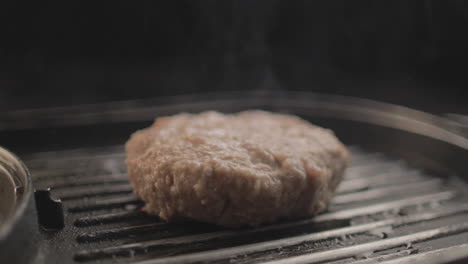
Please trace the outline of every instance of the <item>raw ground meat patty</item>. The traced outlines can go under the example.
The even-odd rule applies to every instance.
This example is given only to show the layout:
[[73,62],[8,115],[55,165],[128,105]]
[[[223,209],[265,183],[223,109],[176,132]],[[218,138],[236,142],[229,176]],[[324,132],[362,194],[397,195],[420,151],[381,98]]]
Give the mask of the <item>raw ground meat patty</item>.
[[279,219],[294,218],[314,215],[326,209],[342,176],[349,159],[349,153],[334,135],[332,131],[315,126],[295,116],[258,111],[247,111],[234,114],[223,114],[211,111],[198,114],[181,114],[169,117],[158,118],[151,127],[135,132],[126,144],[128,174],[136,195],[146,203],[144,210],[148,213],[156,215],[168,221],[188,218],[229,227],[250,226],[273,222]]

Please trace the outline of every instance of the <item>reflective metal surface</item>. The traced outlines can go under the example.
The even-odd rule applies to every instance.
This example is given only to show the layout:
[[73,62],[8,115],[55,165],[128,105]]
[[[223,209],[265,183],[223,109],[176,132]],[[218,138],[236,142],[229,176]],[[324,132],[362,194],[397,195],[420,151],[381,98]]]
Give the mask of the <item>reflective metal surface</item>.
[[0,239],[8,233],[15,219],[22,216],[25,206],[25,202],[29,197],[31,190],[29,174],[22,162],[11,153],[0,147]]
[[28,169],[25,166],[17,157],[10,152],[0,147],[0,263],[36,263],[38,248],[39,248],[38,239],[37,217],[32,194],[33,189]]

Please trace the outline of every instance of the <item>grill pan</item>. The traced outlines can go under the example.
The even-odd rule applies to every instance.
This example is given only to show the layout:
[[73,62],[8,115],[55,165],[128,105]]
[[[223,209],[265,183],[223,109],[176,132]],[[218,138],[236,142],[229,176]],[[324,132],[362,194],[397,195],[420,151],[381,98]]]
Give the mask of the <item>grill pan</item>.
[[[73,107],[5,113],[0,117],[1,144],[17,152],[31,171],[33,185],[36,189],[36,202],[41,232],[36,236],[38,252],[28,263],[295,263],[465,263],[468,259],[468,202],[466,182],[468,154],[468,140],[462,135],[464,127],[435,116],[402,107],[355,98],[305,93],[255,92],[174,97]],[[154,117],[188,111],[218,110],[225,112],[234,112],[247,109],[261,109],[298,115],[319,125],[333,129],[341,140],[350,147],[353,159],[335,198],[328,211],[317,217],[284,222],[252,229],[232,230],[194,222],[167,224],[156,218],[140,212],[141,203],[132,193],[127,178],[124,163],[125,155],[122,144],[134,130],[148,126]],[[7,254],[1,253],[0,262],[5,263],[23,253],[19,247]]]

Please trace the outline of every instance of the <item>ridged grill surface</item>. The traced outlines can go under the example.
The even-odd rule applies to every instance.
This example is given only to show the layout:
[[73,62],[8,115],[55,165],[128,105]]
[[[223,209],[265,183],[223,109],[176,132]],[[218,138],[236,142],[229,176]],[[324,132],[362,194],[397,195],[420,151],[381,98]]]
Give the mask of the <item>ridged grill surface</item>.
[[185,223],[167,224],[155,217],[146,215],[139,210],[142,204],[132,193],[132,189],[128,182],[124,162],[125,156],[122,146],[57,152],[39,153],[29,156],[26,162],[31,171],[36,189],[51,188],[53,196],[63,201],[66,226],[63,230],[51,235],[45,250],[48,263],[82,262],[87,263],[129,262],[144,263],[323,263],[373,263],[379,261],[422,260],[429,259],[455,248],[468,249],[468,202],[463,194],[464,184],[453,177],[441,178],[430,175],[399,160],[393,160],[381,154],[371,153],[352,147],[353,160],[333,202],[328,211],[314,218],[283,222],[253,229],[231,230],[205,224],[189,222]]

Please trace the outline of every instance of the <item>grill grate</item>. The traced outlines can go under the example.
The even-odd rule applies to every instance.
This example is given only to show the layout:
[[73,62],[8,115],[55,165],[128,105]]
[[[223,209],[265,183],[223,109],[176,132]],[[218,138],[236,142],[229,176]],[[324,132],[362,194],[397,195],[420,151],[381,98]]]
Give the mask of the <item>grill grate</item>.
[[[352,148],[353,160],[328,212],[314,218],[279,223],[254,229],[230,230],[199,223],[185,223],[167,224],[152,216],[146,215],[138,210],[142,203],[133,195],[125,173],[123,147],[109,147],[34,154],[25,160],[32,173],[34,185],[38,189],[51,188],[53,196],[62,199],[66,216],[66,227],[47,245],[50,262],[54,262],[54,254],[64,243],[73,245],[67,250],[61,251],[70,262],[101,263],[111,262],[172,263],[253,263],[319,263],[333,261],[337,263],[373,263],[377,261],[397,261],[414,258],[429,259],[448,251],[468,247],[468,201],[463,195],[463,186],[448,179],[433,177],[398,160],[392,160],[380,154],[367,153],[357,148]],[[64,256],[55,256],[55,262],[64,263]],[[436,243],[445,238],[454,242]]]

